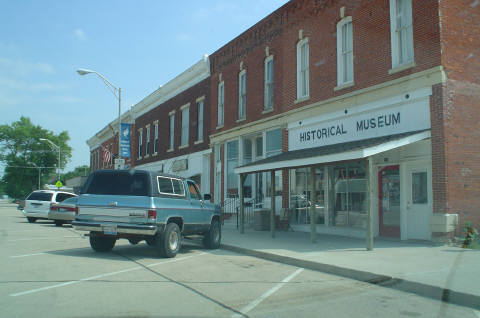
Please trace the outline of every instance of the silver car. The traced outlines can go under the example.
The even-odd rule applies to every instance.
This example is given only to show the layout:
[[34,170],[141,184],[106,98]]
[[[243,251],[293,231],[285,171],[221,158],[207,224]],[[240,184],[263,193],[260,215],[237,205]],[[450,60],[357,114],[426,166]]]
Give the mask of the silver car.
[[66,199],[60,203],[54,204],[50,207],[50,211],[48,213],[48,219],[53,220],[56,226],[61,226],[66,223],[71,223],[75,219],[75,215],[78,213],[77,202],[77,196],[71,197]]
[[38,190],[33,192],[26,198],[25,202],[25,206],[23,211],[24,215],[30,223],[34,222],[38,219],[48,219],[48,214],[52,205],[61,202],[66,199],[77,195],[71,193],[59,191],[47,190]]

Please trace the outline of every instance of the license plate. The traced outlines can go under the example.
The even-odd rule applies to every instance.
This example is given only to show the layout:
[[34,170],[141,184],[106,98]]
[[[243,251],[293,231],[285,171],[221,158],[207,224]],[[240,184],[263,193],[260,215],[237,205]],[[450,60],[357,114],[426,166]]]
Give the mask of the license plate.
[[103,230],[104,234],[112,235],[116,235],[117,233],[117,226],[115,225],[110,225],[108,226],[103,226]]

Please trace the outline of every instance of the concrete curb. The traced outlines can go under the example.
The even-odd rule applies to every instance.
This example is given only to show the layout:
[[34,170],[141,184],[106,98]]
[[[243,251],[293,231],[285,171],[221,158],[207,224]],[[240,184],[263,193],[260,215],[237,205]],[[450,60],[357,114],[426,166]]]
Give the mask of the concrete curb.
[[227,244],[221,244],[220,248],[234,252],[260,258],[271,261],[321,272],[352,279],[359,281],[364,282],[415,294],[425,297],[475,309],[480,309],[480,296],[454,291],[450,289],[445,289],[440,287],[388,276],[322,263],[285,256],[236,246]]

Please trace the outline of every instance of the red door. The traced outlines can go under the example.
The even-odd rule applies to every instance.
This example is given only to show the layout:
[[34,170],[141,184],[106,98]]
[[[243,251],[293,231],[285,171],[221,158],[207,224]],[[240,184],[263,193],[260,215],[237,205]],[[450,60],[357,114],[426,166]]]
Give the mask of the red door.
[[381,236],[396,237],[400,237],[400,181],[399,166],[397,165],[382,167],[378,173],[378,183],[379,187],[378,191],[379,197],[379,228]]

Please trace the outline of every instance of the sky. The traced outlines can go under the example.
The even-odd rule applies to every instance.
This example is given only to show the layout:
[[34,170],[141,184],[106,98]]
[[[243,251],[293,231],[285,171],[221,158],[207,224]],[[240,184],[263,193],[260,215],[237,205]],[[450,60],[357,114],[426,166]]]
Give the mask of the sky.
[[96,74],[80,76],[75,71],[80,68],[92,69],[100,73],[116,86],[122,88],[122,113],[126,111],[161,86],[200,60],[204,54],[211,54],[247,29],[284,4],[287,0],[186,0],[182,1],[146,0],[92,0],[73,1],[53,0],[0,0],[0,125],[10,124],[24,116],[29,117],[33,123],[56,133],[67,130],[71,139],[69,145],[73,148],[72,157],[63,172],[71,171],[77,166],[89,164],[89,150],[86,141],[118,117],[118,101]]

